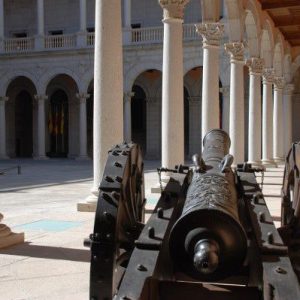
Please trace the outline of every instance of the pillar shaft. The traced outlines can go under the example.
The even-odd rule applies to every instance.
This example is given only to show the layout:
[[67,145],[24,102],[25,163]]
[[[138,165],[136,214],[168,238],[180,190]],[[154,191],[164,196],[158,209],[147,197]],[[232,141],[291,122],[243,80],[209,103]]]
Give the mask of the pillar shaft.
[[97,194],[100,181],[102,177],[106,162],[108,150],[114,145],[123,141],[123,70],[122,47],[121,24],[121,0],[103,0],[101,1],[96,1],[95,52],[94,75],[94,131],[93,136],[94,146],[94,156],[93,160],[94,164],[94,178],[93,193]]
[[[183,43],[182,39],[183,33],[183,29],[182,25],[183,21],[183,12],[184,6],[188,1],[167,1],[159,1],[164,10],[164,17],[163,21],[164,25],[163,63],[162,96],[162,166],[164,167],[173,168],[176,164],[184,163],[184,117],[183,82]],[[179,9],[174,9],[176,7]]]
[[224,30],[224,25],[219,23],[204,23],[197,26],[197,32],[202,35],[203,41],[203,73],[202,96],[202,139],[209,130],[220,127],[219,110],[219,52],[220,40],[223,34]]
[[0,39],[3,39],[4,37],[4,0],[0,0]]
[[230,102],[229,125],[229,133],[231,140],[231,147],[230,151],[234,158],[234,164],[244,162],[245,157],[244,150],[244,69],[243,71],[244,63],[244,47],[243,43],[236,42],[234,43],[225,44],[225,50],[231,55],[230,92]]
[[76,95],[79,100],[80,109],[79,110],[79,122],[80,120],[79,129],[79,146],[80,144],[79,151],[79,159],[86,159],[88,158],[87,151],[87,119],[86,106],[86,102],[90,95],[84,93],[80,93]]
[[4,159],[8,158],[6,152],[6,121],[5,106],[5,102],[9,99],[6,97],[0,97],[0,159]]
[[285,136],[284,143],[284,156],[286,156],[291,147],[293,141],[292,134],[292,113],[293,109],[292,104],[292,97],[294,88],[294,84],[287,84],[284,89],[284,93],[283,114],[283,118],[284,138]]
[[247,65],[249,68],[250,83],[249,84],[249,117],[248,140],[248,159],[249,163],[256,164],[260,164],[261,160],[261,98],[261,76],[263,69],[263,60],[259,58],[252,58],[247,61]]
[[274,69],[265,69],[263,73],[263,89],[262,122],[262,163],[266,165],[272,164],[273,160],[273,109],[272,86],[274,78]]
[[38,104],[38,118],[37,116],[38,122],[38,144],[37,159],[44,159],[46,158],[45,151],[45,99],[46,101],[48,97],[45,95],[35,95],[35,98]]
[[80,0],[80,31],[85,32],[87,27],[87,15],[86,0]]
[[284,157],[283,136],[283,98],[284,78],[282,77],[275,77],[274,82],[274,104],[273,111],[274,109],[273,116],[273,146],[274,154],[273,152],[275,162],[279,163],[284,161]]
[[43,36],[44,34],[44,0],[37,0],[37,19],[38,35]]
[[124,27],[129,28],[131,28],[131,0],[125,0],[124,3]]

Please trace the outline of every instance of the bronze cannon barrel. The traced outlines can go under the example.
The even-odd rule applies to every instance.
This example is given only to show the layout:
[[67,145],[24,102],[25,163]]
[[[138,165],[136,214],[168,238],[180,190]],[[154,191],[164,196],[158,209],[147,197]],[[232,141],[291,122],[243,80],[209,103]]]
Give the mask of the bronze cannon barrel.
[[219,279],[233,273],[239,269],[243,263],[245,259],[247,248],[247,239],[243,228],[239,221],[238,206],[238,201],[235,183],[235,177],[230,167],[233,158],[229,155],[230,139],[227,133],[221,130],[215,129],[207,133],[203,141],[203,151],[202,156],[204,163],[204,168],[194,172],[192,180],[187,192],[186,200],[181,215],[174,225],[171,231],[169,243],[170,253],[175,265],[177,269],[196,279],[209,280]]

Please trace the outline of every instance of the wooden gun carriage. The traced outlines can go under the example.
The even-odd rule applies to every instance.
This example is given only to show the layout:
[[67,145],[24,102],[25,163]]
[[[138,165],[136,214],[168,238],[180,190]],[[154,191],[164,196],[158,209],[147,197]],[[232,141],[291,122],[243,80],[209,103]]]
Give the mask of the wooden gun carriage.
[[[144,167],[140,147],[136,144],[123,143],[110,150],[99,192],[99,197],[95,219],[94,231],[85,242],[91,249],[90,298],[94,300],[115,299],[132,300],[173,299],[240,299],[291,300],[300,299],[300,290],[297,275],[297,254],[290,258],[290,248],[297,245],[298,204],[295,198],[296,192],[290,192],[296,186],[296,179],[291,183],[292,174],[285,182],[283,192],[282,213],[283,227],[278,231],[274,225],[260,186],[256,179],[255,172],[261,171],[248,164],[238,165],[234,170],[231,166],[234,158],[229,154],[230,140],[226,132],[219,130],[212,130],[204,138],[202,156],[194,155],[194,167],[178,166],[173,170],[159,169],[170,173],[170,180],[162,192],[155,208],[145,224],[144,219],[146,199],[144,197]],[[287,189],[289,194],[285,195]]]

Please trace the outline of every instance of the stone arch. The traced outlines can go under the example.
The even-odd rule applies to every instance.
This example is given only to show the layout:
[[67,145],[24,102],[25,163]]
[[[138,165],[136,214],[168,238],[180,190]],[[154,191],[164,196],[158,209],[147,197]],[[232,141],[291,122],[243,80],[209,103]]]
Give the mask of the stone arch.
[[242,41],[243,39],[243,30],[244,14],[244,10],[242,6],[242,2],[239,0],[224,0],[224,6],[226,10],[227,18],[227,28],[230,42],[231,41]]
[[63,74],[68,76],[73,79],[73,80],[76,84],[79,91],[83,91],[83,83],[80,79],[77,74],[70,69],[63,67],[52,68],[49,72],[47,72],[42,76],[38,82],[38,89],[39,93],[44,94],[51,81],[58,76]]
[[283,74],[286,82],[288,83],[292,82],[292,60],[291,55],[292,54],[288,53],[284,55],[283,66]]
[[203,66],[199,64],[199,59],[191,59],[185,62],[184,63],[184,76],[191,70],[194,68],[198,67],[202,67]]
[[274,53],[273,64],[276,76],[283,76],[283,59],[284,55],[283,46],[283,39],[280,33],[278,31],[275,41]]
[[252,0],[250,0],[246,2],[246,9],[245,24],[246,38],[248,43],[249,53],[250,57],[259,57],[260,53],[260,48],[259,39],[261,34],[261,30],[259,14],[256,2]]
[[37,90],[37,77],[33,74],[30,72],[23,70],[14,70],[16,71],[8,72],[5,76],[5,77],[1,79],[0,88],[0,92],[4,94],[2,95],[6,94],[6,92],[11,82],[12,82],[19,77],[24,77],[31,81],[32,83],[35,87]]
[[64,157],[67,156],[72,158],[78,156],[79,152],[79,138],[78,134],[80,126],[79,119],[79,107],[76,95],[79,91],[78,82],[68,74],[64,73],[59,74],[55,73],[55,76],[47,76],[45,81],[47,84],[44,91],[48,97],[46,108],[46,116],[48,116],[48,125],[50,120],[51,119],[63,121],[59,123],[63,129],[57,132],[48,127],[46,138],[46,151],[48,155],[53,157],[60,156]]
[[261,37],[261,56],[264,60],[265,66],[267,68],[271,68],[273,65],[273,58],[274,52],[273,54],[274,44],[274,39],[272,27],[269,19],[266,13],[264,17],[265,21],[263,24],[262,32]]
[[37,106],[34,100],[34,96],[36,95],[36,87],[34,83],[29,77],[19,76],[10,81],[6,89],[5,94],[9,99],[5,107],[6,108],[7,138],[8,136],[7,145],[7,152],[10,157],[33,157],[37,152]]
[[158,62],[153,62],[149,61],[146,63],[144,63],[136,65],[131,68],[127,71],[126,72],[126,79],[124,82],[124,92],[129,91],[131,91],[131,89],[137,77],[145,71],[154,69],[162,72],[162,64]]
[[93,82],[94,78],[94,73],[92,68],[91,70],[83,75],[81,79],[81,86],[79,87],[79,91],[82,92],[86,93],[90,87],[90,84]]

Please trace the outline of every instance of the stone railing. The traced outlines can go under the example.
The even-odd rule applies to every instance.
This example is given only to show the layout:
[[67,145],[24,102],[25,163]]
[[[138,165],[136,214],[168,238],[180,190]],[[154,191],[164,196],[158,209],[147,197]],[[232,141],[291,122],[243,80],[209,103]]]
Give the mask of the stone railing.
[[95,34],[93,33],[87,33],[87,46],[90,47],[94,46],[95,40]]
[[70,34],[66,35],[58,35],[46,36],[45,39],[45,48],[48,49],[74,48],[76,47],[76,35],[74,34]]
[[143,28],[133,29],[131,31],[131,43],[133,44],[137,44],[154,43],[161,43],[163,39],[163,27],[147,27]]
[[32,52],[30,51],[34,50],[34,37],[28,37],[26,38],[13,38],[5,39],[4,42],[4,51],[5,53],[18,52]]
[[[95,34],[88,32],[83,42],[77,42],[78,36],[75,34],[52,35],[42,37],[43,42],[41,47],[39,42],[34,37],[20,38],[14,38],[4,39],[4,44],[3,48],[0,52],[10,53],[19,52],[31,52],[36,50],[41,51],[44,49],[51,50],[68,49],[85,48],[93,48],[95,41]],[[133,29],[130,32],[129,39],[123,44],[128,45],[134,45],[158,43],[163,43],[163,26],[158,27],[148,27]],[[194,24],[183,24],[183,41],[197,40],[201,40],[198,36]]]

